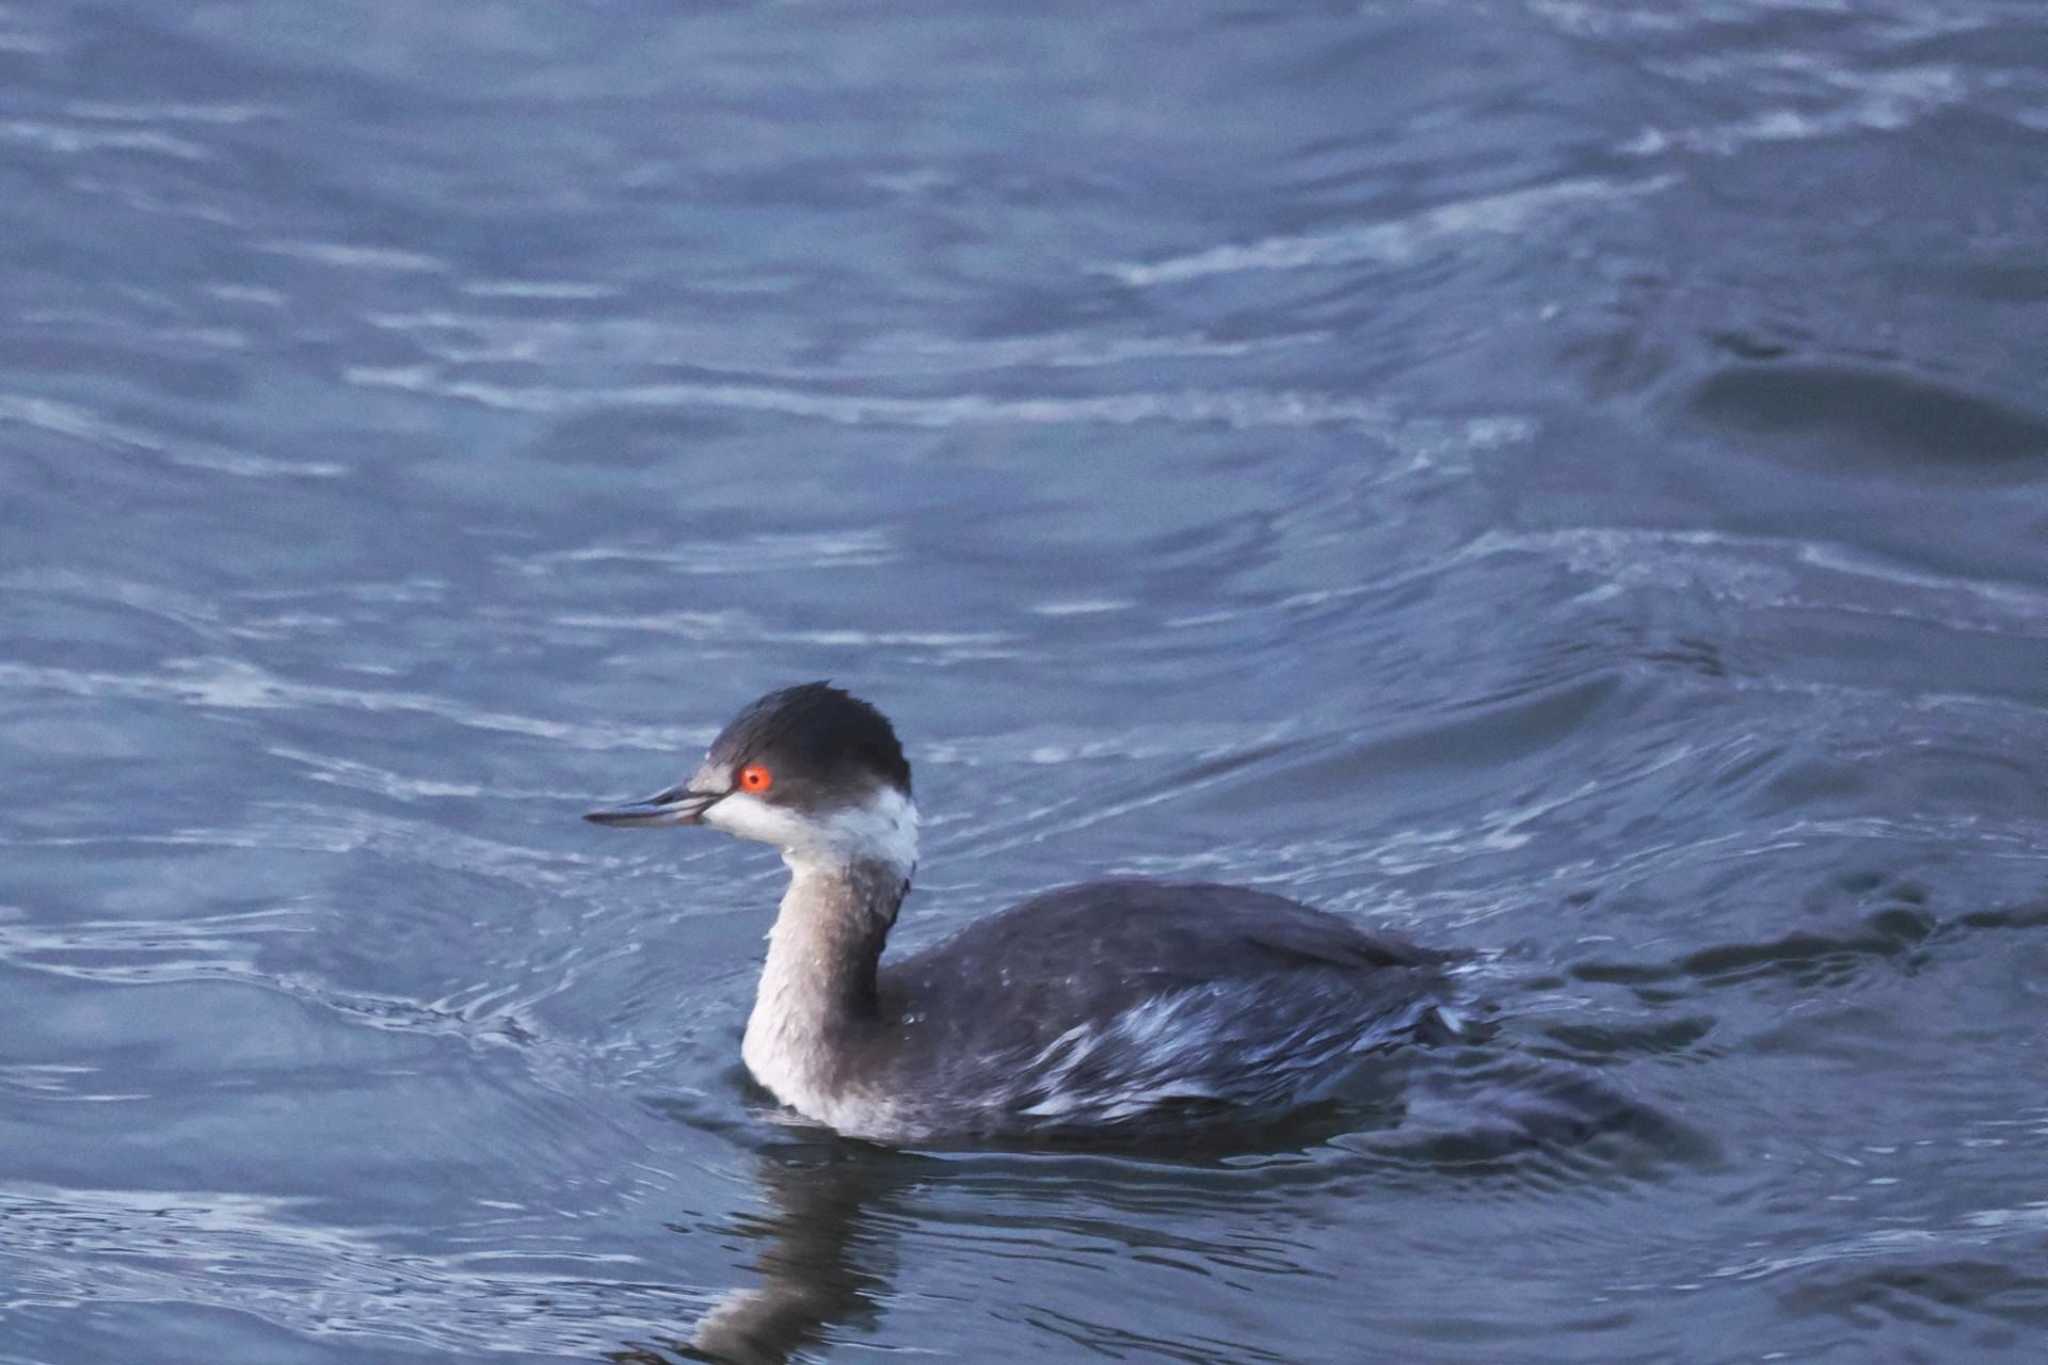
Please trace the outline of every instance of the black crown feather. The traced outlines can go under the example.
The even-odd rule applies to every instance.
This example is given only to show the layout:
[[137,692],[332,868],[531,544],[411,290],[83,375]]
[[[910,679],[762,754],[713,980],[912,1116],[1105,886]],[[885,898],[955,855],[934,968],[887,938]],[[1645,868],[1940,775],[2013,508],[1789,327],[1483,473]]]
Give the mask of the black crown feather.
[[714,741],[708,754],[714,762],[733,764],[764,760],[822,781],[843,780],[864,773],[883,780],[910,794],[911,771],[891,723],[876,707],[820,680],[767,693],[736,716]]

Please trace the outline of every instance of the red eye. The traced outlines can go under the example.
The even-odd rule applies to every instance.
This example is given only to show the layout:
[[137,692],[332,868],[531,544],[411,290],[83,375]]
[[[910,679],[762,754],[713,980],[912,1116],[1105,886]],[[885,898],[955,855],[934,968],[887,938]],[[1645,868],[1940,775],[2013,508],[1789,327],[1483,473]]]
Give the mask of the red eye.
[[741,768],[737,776],[738,785],[742,790],[753,793],[765,792],[773,786],[774,779],[770,770],[761,764],[750,764]]

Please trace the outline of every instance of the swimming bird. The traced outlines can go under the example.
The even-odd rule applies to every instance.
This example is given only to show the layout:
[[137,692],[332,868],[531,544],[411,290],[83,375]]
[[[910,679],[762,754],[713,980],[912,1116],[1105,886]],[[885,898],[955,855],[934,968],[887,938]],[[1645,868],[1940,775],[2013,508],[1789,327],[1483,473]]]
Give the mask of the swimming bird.
[[778,847],[790,871],[741,1045],[747,1071],[782,1104],[843,1134],[886,1144],[1119,1137],[1197,1125],[1267,1121],[1326,1095],[1370,1057],[1451,1022],[1443,955],[1274,894],[1228,885],[1129,878],[1090,881],[1047,891],[973,923],[937,946],[885,964],[882,953],[917,866],[919,821],[908,764],[891,722],[875,707],[823,682],[771,691],[736,715],[686,781],[637,802],[587,813],[586,820],[613,826],[707,826]]

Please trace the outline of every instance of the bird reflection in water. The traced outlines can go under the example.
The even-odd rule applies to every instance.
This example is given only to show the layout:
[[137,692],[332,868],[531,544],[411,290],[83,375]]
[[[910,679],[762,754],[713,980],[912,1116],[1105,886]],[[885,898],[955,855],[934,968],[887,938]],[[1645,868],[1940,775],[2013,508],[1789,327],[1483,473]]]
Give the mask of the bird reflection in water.
[[619,1365],[673,1365],[679,1361],[713,1361],[736,1365],[770,1365],[824,1339],[829,1328],[871,1321],[889,1275],[888,1239],[871,1234],[873,1208],[910,1179],[921,1159],[859,1144],[827,1140],[781,1145],[761,1150],[755,1159],[766,1211],[737,1219],[732,1230],[760,1247],[749,1268],[761,1275],[760,1283],[727,1291],[697,1322],[687,1338],[633,1343],[605,1357]]
[[[929,1196],[936,1181],[986,1208],[992,1225],[1011,1219],[1059,1238],[1074,1222],[1046,1217],[1044,1194],[1054,1185],[1118,1216],[1084,1219],[1091,1235],[1126,1238],[1133,1254],[1152,1246],[1159,1216],[1181,1229],[1237,1224],[1249,1195],[1299,1197],[1307,1209],[1332,1185],[1386,1178],[1410,1188],[1419,1174],[1440,1176],[1443,1199],[1497,1199],[1506,1191],[1555,1192],[1589,1180],[1659,1180],[1676,1164],[1711,1169],[1724,1160],[1711,1138],[1586,1064],[1483,1043],[1389,1058],[1340,1101],[1299,1110],[1270,1125],[1182,1134],[1169,1143],[1136,1146],[1044,1145],[959,1159],[894,1150],[770,1120],[780,1132],[753,1156],[764,1211],[737,1217],[726,1229],[755,1250],[743,1263],[760,1281],[722,1294],[686,1332],[631,1341],[605,1357],[619,1365],[673,1365],[684,1360],[764,1365],[874,1328],[894,1273],[908,1190]],[[671,1225],[678,1234],[700,1236],[698,1226]],[[1245,1165],[1233,1159],[1256,1154],[1268,1159]]]

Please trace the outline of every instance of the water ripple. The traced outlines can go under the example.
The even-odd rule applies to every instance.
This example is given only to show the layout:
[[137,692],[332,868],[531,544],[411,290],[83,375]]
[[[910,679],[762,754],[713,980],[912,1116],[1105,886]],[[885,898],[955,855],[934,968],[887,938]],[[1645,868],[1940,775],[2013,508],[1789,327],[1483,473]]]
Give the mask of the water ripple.
[[1935,573],[1850,546],[1796,538],[1637,527],[1563,527],[1536,532],[1488,531],[1458,553],[1458,558],[1481,558],[1504,553],[1538,553],[1618,586],[1703,590],[1750,607],[1781,609],[1818,607],[2028,638],[2048,639],[2048,591],[2022,584]]
[[346,466],[330,462],[289,460],[251,454],[206,443],[176,439],[109,419],[85,407],[44,397],[0,393],[0,423],[11,422],[103,448],[163,456],[171,464],[253,478],[336,478],[348,472]]
[[708,408],[765,412],[855,426],[876,424],[931,429],[991,425],[1219,425],[1237,430],[1351,427],[1374,433],[1397,447],[1441,445],[1492,448],[1526,440],[1534,427],[1527,419],[1499,416],[1466,420],[1403,418],[1378,401],[1301,391],[1189,390],[1067,397],[1003,398],[974,394],[929,398],[824,393],[762,385],[671,383],[585,389],[512,385],[445,377],[430,367],[387,368],[354,366],[345,375],[350,383],[471,402],[505,410],[541,413],[578,412],[601,407],[676,409]]
[[508,559],[520,572],[544,577],[567,565],[622,564],[690,575],[768,572],[788,568],[821,569],[869,568],[900,560],[905,554],[895,535],[886,529],[851,527],[829,531],[764,533],[735,537],[704,535],[682,544],[658,547],[601,543]]
[[[9,1268],[11,1308],[72,1307],[82,1303],[175,1302],[255,1315],[313,1340],[340,1339],[467,1353],[519,1352],[591,1357],[616,1348],[656,1324],[693,1319],[715,1296],[622,1276],[637,1258],[580,1249],[571,1237],[495,1254],[425,1256],[382,1241],[375,1233],[314,1222],[311,1201],[222,1191],[83,1189],[14,1184],[0,1187],[0,1215],[10,1232],[0,1258]],[[471,1230],[472,1237],[491,1233],[487,1220]]]
[[524,735],[588,749],[634,748],[672,750],[687,748],[701,731],[614,723],[584,724],[483,709],[429,694],[331,686],[290,681],[247,661],[214,656],[167,660],[159,673],[125,673],[0,663],[0,690],[55,692],[84,697],[164,700],[223,710],[265,710],[316,707],[429,715],[466,727]]
[[[1649,127],[1620,149],[1631,155],[1655,156],[1674,148],[1717,156],[1728,156],[1752,144],[1809,140],[1864,131],[1890,133],[1905,130],[1928,116],[1962,103],[1970,93],[1958,69],[1951,65],[1935,64],[1871,72],[1835,68],[1787,54],[1775,57],[1769,64],[1773,75],[1794,70],[1811,76],[1821,103],[1812,109],[1783,106],[1759,110],[1727,123],[1676,128]],[[1665,66],[1667,75],[1752,86],[1755,73],[1729,72],[1725,63],[1715,62],[1697,75],[1688,65]]]
[[1311,234],[1273,237],[1247,245],[1227,245],[1151,263],[1108,265],[1103,270],[1131,287],[1145,288],[1232,273],[1329,267],[1368,262],[1390,265],[1406,264],[1449,243],[1477,235],[1498,235],[1523,231],[1533,220],[1568,206],[1653,195],[1679,183],[1676,176],[1660,176],[1634,181],[1588,179],[1558,181],[1494,195],[1441,205],[1403,219],[1362,224]]
[[0,141],[9,141],[68,156],[77,156],[103,152],[143,153],[192,162],[210,160],[214,154],[202,144],[155,129],[108,128],[67,126],[38,121],[17,119],[0,122]]

